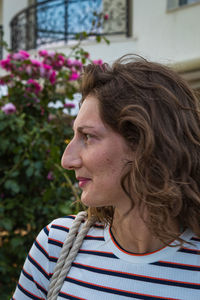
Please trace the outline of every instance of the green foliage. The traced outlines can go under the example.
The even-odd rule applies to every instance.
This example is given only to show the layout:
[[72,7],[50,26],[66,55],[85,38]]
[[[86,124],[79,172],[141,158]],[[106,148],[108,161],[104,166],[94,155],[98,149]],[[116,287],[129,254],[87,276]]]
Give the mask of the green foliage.
[[[0,285],[1,295],[1,299],[7,299],[8,291],[12,291],[16,284],[22,264],[29,249],[38,232],[53,219],[63,215],[74,213],[78,210],[77,204],[72,206],[75,196],[70,185],[74,184],[74,175],[57,167],[60,165],[60,160],[65,147],[64,139],[70,139],[72,134],[71,123],[72,119],[69,115],[64,118],[59,110],[54,113],[54,120],[48,121],[47,116],[34,116],[34,110],[29,107],[29,111],[23,112],[16,111],[16,113],[7,115],[2,111],[0,111],[0,122],[1,126],[0,131],[0,203],[0,241],[1,245],[0,250],[0,265],[1,281]],[[64,175],[68,177],[69,181],[67,183]]]
[[[42,228],[55,218],[74,213],[81,209],[81,204],[75,200],[79,200],[79,190],[76,188],[74,174],[60,168],[61,157],[66,145],[64,141],[71,139],[73,118],[70,114],[72,103],[65,103],[66,99],[70,100],[78,90],[80,73],[84,64],[90,63],[89,54],[80,45],[80,41],[73,47],[69,57],[61,53],[52,53],[42,50],[38,52],[38,60],[32,59],[28,53],[22,50],[17,53],[10,53],[5,60],[0,61],[0,66],[8,73],[0,79],[0,83],[8,86],[8,94],[0,99],[0,224],[0,283],[1,299],[9,299],[14,289],[27,253],[36,236]],[[49,107],[49,103],[55,103],[58,99],[64,105],[60,108]],[[88,34],[84,32],[76,36],[81,40],[87,38]],[[102,60],[95,60],[94,64],[102,64]],[[68,109],[68,114],[64,114],[63,108]],[[102,38],[97,37],[99,43]]]

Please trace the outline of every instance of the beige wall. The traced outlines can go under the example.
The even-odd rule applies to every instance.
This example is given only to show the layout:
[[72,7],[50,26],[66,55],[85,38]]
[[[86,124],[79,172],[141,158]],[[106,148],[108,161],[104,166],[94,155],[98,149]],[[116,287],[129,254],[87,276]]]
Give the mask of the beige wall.
[[[170,11],[167,10],[167,0],[133,0],[133,15],[132,28],[133,36],[127,39],[125,36],[117,36],[109,37],[111,43],[109,47],[105,43],[97,44],[93,42],[86,43],[85,47],[91,54],[92,58],[101,58],[106,61],[111,62],[117,58],[127,53],[135,53],[151,59],[169,64],[180,63],[180,64],[198,59],[200,59],[200,36],[199,32],[200,24],[200,3],[194,4]],[[68,49],[64,46],[59,49],[67,53]]]
[[[199,3],[170,11],[167,11],[167,0],[132,0],[133,4],[132,15],[133,13],[132,28],[133,36],[127,39],[125,36],[115,36],[109,37],[111,42],[110,47],[104,43],[98,44],[94,42],[87,42],[84,46],[91,54],[92,58],[101,58],[106,61],[111,62],[117,58],[127,53],[136,53],[153,60],[173,64],[180,64],[200,59],[200,36],[199,32],[200,24],[200,3]],[[25,7],[33,0],[3,0],[3,17],[5,32],[5,39],[10,42],[9,27],[10,21],[15,14]],[[54,49],[57,49],[67,53],[69,52],[69,48],[65,46],[59,48],[54,45]]]
[[4,30],[4,39],[10,46],[10,22],[13,17],[21,10],[27,7],[28,1],[29,0],[2,0],[3,3],[1,13],[2,11],[2,18]]
[[3,7],[2,2],[4,1],[0,0],[0,24],[1,26],[3,22],[2,17],[2,11]]

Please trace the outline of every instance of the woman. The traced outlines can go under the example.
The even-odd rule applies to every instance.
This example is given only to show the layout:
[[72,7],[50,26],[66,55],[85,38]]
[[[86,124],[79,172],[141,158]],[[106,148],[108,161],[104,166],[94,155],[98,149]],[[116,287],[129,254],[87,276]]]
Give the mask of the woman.
[[[90,65],[84,70],[81,91],[83,96],[79,113],[74,124],[74,137],[64,152],[61,165],[68,170],[74,170],[82,192],[81,200],[88,208],[89,219],[95,216],[97,220],[90,229],[84,240],[60,291],[58,299],[196,299],[200,299],[200,115],[199,102],[189,87],[176,73],[164,66],[138,58],[127,57],[116,61],[111,68],[106,64],[102,66]],[[46,299],[50,279],[52,275],[64,241],[74,218],[73,215],[55,220],[39,234],[27,258],[13,300],[33,299]]]

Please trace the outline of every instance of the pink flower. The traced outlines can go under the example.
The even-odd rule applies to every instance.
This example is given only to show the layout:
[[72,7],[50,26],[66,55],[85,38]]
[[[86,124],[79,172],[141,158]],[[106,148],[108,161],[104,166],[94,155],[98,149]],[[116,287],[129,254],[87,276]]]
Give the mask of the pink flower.
[[39,55],[43,57],[48,56],[48,51],[46,50],[40,50],[38,53]]
[[75,108],[75,104],[73,103],[65,103],[64,106],[64,108],[70,108],[68,109]]
[[1,109],[4,113],[8,115],[8,114],[12,114],[16,112],[16,108],[14,104],[12,103],[8,103],[6,104],[2,107],[1,108]]
[[51,84],[55,84],[56,80],[56,72],[54,71],[52,71],[49,77],[49,82],[50,80]]
[[26,73],[30,76],[32,75],[32,69],[30,65],[27,65],[25,68]]
[[74,81],[80,78],[80,74],[76,72],[72,72],[72,73],[69,78],[69,81]]
[[40,66],[39,69],[40,75],[43,79],[45,77],[46,73],[46,68],[45,70],[44,66]]
[[19,53],[25,58],[29,58],[30,56],[31,55],[27,52],[23,50],[19,50]]
[[107,14],[104,15],[104,20],[108,20],[109,19],[109,15]]
[[27,82],[28,86],[29,84],[28,88],[25,89],[28,91],[28,92],[38,94],[42,89],[42,88],[38,82],[33,79],[29,79]]
[[9,71],[10,69],[11,71],[11,63],[9,58],[5,59],[0,61],[0,66],[4,69]]
[[47,179],[50,181],[54,180],[53,172],[51,171],[50,170],[47,176]]
[[66,65],[69,67],[71,67],[73,63],[71,59],[67,59],[66,61]]
[[44,78],[45,77],[49,78],[51,74],[52,67],[49,65],[45,64],[41,64],[39,68],[40,76]]
[[54,57],[56,53],[55,51],[50,51],[52,52],[48,52],[48,56],[50,57]]
[[100,59],[98,60],[93,60],[93,63],[97,65],[102,65],[103,63],[104,62]]
[[1,78],[0,79],[0,85],[5,85],[6,84],[4,80]]
[[31,62],[33,66],[40,67],[42,63],[40,61],[32,59]]
[[72,62],[73,66],[77,67],[82,68],[83,65],[81,61],[77,60],[75,60]]
[[48,117],[48,121],[51,122],[54,118],[55,117],[51,114],[49,114]]
[[27,60],[25,59],[29,58],[30,54],[27,52],[23,50],[19,50],[19,52],[9,55],[10,60],[11,59],[18,60]]
[[65,62],[65,60],[64,56],[63,56],[59,54],[57,57],[55,62],[53,62],[53,64],[54,68],[59,69],[64,66]]
[[9,55],[9,58],[16,60],[27,60],[25,59],[29,58],[30,54],[27,52],[23,50],[19,50],[19,52]]
[[65,57],[63,55],[59,54],[58,57],[59,60],[65,61]]

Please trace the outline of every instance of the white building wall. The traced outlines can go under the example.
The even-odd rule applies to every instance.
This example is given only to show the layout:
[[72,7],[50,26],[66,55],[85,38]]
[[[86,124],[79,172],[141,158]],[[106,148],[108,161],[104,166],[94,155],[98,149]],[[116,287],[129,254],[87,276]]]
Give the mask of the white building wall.
[[[89,51],[93,59],[101,58],[105,61],[110,62],[127,53],[135,53],[154,60],[169,63],[180,63],[195,60],[200,60],[200,36],[199,32],[200,24],[200,3],[190,5],[177,9],[171,11],[167,11],[167,0],[133,0],[133,17],[132,26],[133,35],[130,39],[123,36],[114,36],[108,37],[112,44],[108,45],[103,42],[99,44],[91,41],[84,44],[84,48]],[[10,42],[9,24],[14,15],[22,9],[26,7],[29,2],[28,0],[4,0],[2,7],[3,22],[5,33],[5,40]],[[69,52],[69,48],[65,46],[59,47],[60,48],[53,46],[50,48],[67,53]]]
[[173,63],[184,62],[196,59],[200,59],[200,3],[190,5],[171,11],[167,11],[167,0],[134,0],[133,15],[133,37],[128,39],[123,38],[119,39],[115,38],[110,38],[111,42],[111,46],[101,45],[91,45],[89,48],[92,54],[105,57],[110,61],[126,53],[135,53],[154,60],[169,63]]
[[167,60],[174,62],[191,60],[200,56],[200,36],[199,32],[200,24],[200,3],[190,5],[171,11],[167,11],[167,1],[163,0],[134,0],[134,35],[137,39],[135,45],[136,51],[146,56],[149,56],[157,60]]
[[23,9],[27,7],[28,3],[28,0],[2,0],[2,7],[1,5],[2,13],[2,23],[4,31],[4,39],[9,45],[10,47],[10,22],[15,15]]
[[[130,39],[123,36],[110,36],[109,39],[112,43],[108,46],[104,42],[97,44],[94,42],[87,42],[83,47],[90,52],[92,58],[102,58],[104,61],[111,62],[121,56],[128,53],[134,53],[156,61],[172,64],[183,63],[187,63],[194,60],[200,60],[200,35],[199,31],[200,25],[200,3],[190,5],[170,11],[167,11],[167,0],[133,0],[133,35]],[[67,53],[69,51],[64,47],[60,47],[60,50]]]

